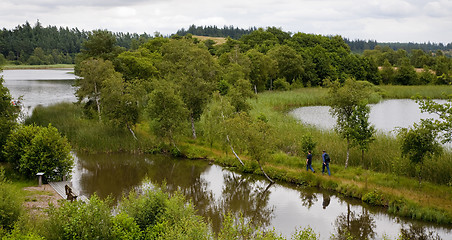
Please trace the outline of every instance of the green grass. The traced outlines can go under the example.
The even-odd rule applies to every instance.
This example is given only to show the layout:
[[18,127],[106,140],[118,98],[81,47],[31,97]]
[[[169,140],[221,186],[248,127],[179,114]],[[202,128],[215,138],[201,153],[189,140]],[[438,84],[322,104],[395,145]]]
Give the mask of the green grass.
[[55,127],[64,135],[68,138],[74,150],[94,153],[97,152],[141,152],[146,151],[156,145],[155,137],[148,135],[143,126],[139,125],[135,128],[135,132],[139,141],[134,139],[131,133],[125,128],[118,128],[110,124],[91,119],[84,119],[82,108],[78,105],[70,103],[61,103],[47,107],[43,107],[39,106],[34,109],[32,116],[25,120],[25,124],[36,124],[42,126],[46,126],[50,123]]
[[414,96],[419,95],[430,98],[435,99],[441,99],[445,98],[445,94],[448,95],[452,94],[452,86],[444,85],[433,85],[411,86],[397,86],[387,85],[385,86],[379,86],[383,93],[384,98],[393,99],[404,99],[411,98]]
[[2,66],[2,70],[21,69],[43,69],[62,68],[74,68],[75,65],[73,64],[55,64],[51,65],[6,65]]

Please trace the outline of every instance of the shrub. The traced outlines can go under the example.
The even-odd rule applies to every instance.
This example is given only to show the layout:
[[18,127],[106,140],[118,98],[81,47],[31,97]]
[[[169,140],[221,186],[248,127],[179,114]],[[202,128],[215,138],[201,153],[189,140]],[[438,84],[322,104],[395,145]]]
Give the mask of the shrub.
[[61,177],[69,173],[73,164],[72,156],[70,152],[71,148],[66,138],[61,136],[56,128],[55,128],[50,125],[47,127],[41,127],[33,125],[28,126],[23,126],[12,132],[7,141],[4,151],[5,157],[12,165],[14,169],[24,176],[30,178],[34,176],[39,172],[43,172],[47,178],[54,178]]
[[7,182],[4,177],[4,172],[3,168],[0,168],[0,228],[8,231],[12,229],[14,225],[19,219],[23,212],[22,202],[23,202],[22,198],[18,193],[14,186]]
[[155,191],[149,191],[143,195],[139,195],[139,193],[135,192],[131,192],[128,197],[123,199],[120,207],[121,211],[127,214],[133,218],[136,222],[142,231],[145,231],[149,225],[156,225],[158,218],[162,215],[165,210],[165,201],[167,198],[166,194],[161,190],[157,190]]
[[45,231],[43,234],[46,239],[112,239],[112,232],[113,224],[111,212],[109,205],[108,206],[109,201],[102,201],[95,195],[90,198],[89,204],[82,201],[68,202],[70,201],[62,201],[60,207],[50,206],[48,210],[49,219],[45,224]]
[[278,78],[275,82],[274,80],[273,86],[275,90],[277,90],[286,91],[290,89],[290,84],[285,80],[287,79],[282,78]]
[[113,239],[141,239],[143,234],[139,227],[132,217],[131,217],[124,213],[120,213],[114,217],[113,220],[113,226],[111,230],[112,232]]
[[186,201],[182,194],[176,192],[171,198],[165,192],[159,189],[149,190],[142,196],[135,192],[129,194],[128,198],[123,199],[120,209],[123,213],[127,214],[133,218],[141,230],[145,232],[145,239],[210,239],[210,232],[208,226],[201,217],[195,214],[195,210],[191,204],[186,204]]
[[384,196],[380,191],[376,190],[374,190],[374,191],[366,193],[362,198],[362,202],[363,201],[372,205],[381,206],[386,205],[385,201]]

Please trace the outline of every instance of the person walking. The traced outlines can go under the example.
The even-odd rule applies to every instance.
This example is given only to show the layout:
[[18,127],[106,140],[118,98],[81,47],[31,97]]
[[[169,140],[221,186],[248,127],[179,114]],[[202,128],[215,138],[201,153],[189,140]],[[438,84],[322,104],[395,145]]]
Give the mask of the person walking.
[[308,172],[310,168],[312,172],[315,173],[315,171],[312,166],[312,155],[310,150],[309,149],[306,161],[306,169]]
[[326,152],[324,149],[323,151],[322,157],[323,161],[322,170],[322,174],[324,174],[325,170],[326,167],[327,169],[328,175],[331,176],[330,169],[329,170],[330,157]]

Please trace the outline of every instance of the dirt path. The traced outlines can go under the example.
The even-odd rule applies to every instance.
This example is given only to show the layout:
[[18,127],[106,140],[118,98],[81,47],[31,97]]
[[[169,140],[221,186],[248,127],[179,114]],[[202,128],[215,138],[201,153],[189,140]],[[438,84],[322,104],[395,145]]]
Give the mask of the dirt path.
[[45,184],[40,187],[36,186],[37,187],[27,187],[23,189],[28,192],[28,193],[25,199],[24,205],[25,209],[31,213],[41,214],[43,210],[49,207],[49,202],[56,206],[59,200],[63,199],[49,184]]

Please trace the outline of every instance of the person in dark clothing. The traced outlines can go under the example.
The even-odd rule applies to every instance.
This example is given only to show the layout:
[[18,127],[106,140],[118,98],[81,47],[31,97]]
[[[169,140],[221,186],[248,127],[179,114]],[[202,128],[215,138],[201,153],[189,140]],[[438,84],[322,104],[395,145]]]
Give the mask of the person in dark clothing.
[[325,170],[326,167],[327,169],[327,171],[329,176],[331,175],[329,167],[330,159],[329,155],[327,154],[325,150],[323,150],[322,158],[323,160],[322,170],[322,174],[324,174]]
[[306,161],[306,169],[308,172],[310,168],[312,172],[315,173],[315,171],[312,166],[312,156],[311,151],[308,151],[308,153]]

